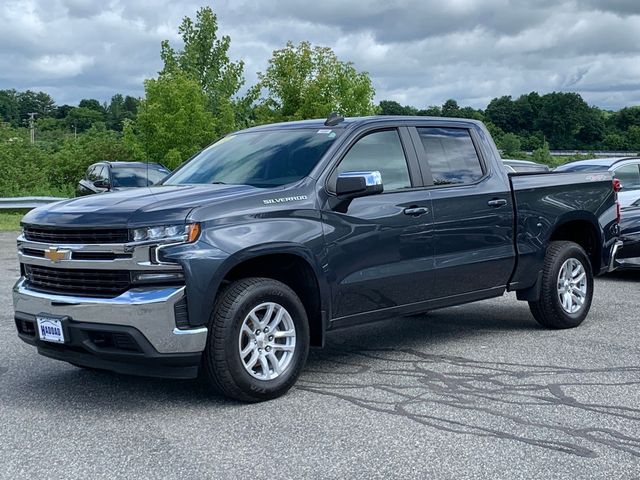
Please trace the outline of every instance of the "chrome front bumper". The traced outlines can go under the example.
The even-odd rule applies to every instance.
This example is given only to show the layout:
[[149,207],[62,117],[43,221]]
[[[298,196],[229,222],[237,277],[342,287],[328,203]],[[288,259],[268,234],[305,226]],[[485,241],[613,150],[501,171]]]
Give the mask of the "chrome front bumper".
[[133,327],[142,333],[158,353],[191,353],[204,351],[207,337],[207,327],[187,330],[178,330],[175,324],[174,305],[185,296],[185,287],[156,287],[134,288],[115,298],[100,298],[59,295],[29,290],[25,285],[25,281],[22,277],[15,285],[13,291],[14,312],[34,315],[45,313],[70,317],[71,321]]

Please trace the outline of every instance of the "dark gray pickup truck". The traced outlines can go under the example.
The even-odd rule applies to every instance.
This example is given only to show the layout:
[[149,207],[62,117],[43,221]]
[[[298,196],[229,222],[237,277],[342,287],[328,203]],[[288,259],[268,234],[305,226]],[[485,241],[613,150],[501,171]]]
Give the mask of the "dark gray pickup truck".
[[18,247],[21,277],[14,288],[15,321],[19,336],[43,355],[80,366],[133,374],[178,378],[202,376],[225,395],[248,402],[278,397],[293,385],[304,366],[309,346],[323,346],[327,330],[490,298],[512,291],[528,303],[535,319],[547,328],[577,327],[588,315],[594,288],[593,277],[610,269],[618,248],[618,205],[609,173],[575,173],[507,174],[492,139],[482,124],[472,120],[419,117],[377,117],[344,119],[332,115],[329,119],[261,126],[228,135],[198,154],[157,186],[64,201],[34,210],[24,217]]

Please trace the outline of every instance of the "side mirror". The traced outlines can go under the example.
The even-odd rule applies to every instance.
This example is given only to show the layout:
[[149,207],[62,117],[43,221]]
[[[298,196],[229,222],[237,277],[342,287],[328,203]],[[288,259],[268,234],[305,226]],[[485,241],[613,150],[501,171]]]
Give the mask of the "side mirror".
[[110,185],[108,181],[103,179],[98,179],[93,182],[94,187],[104,189],[109,189],[110,187]]
[[382,177],[380,171],[371,171],[367,172],[345,172],[338,175],[336,186],[336,195],[340,198],[353,198],[367,196],[382,193],[383,189]]

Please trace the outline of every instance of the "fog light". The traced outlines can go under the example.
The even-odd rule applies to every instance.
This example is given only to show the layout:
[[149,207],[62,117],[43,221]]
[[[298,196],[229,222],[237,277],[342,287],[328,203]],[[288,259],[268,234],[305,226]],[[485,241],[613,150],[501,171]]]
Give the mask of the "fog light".
[[182,272],[139,272],[133,274],[132,279],[133,283],[159,283],[180,282],[184,280],[184,276]]

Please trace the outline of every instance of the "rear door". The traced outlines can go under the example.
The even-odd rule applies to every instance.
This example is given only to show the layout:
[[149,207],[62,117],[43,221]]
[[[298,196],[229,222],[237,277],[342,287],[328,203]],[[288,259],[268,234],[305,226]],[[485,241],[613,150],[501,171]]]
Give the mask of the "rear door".
[[416,127],[412,134],[421,168],[425,175],[425,183],[432,183],[431,196],[434,226],[434,270],[433,298],[464,294],[505,286],[514,266],[514,215],[510,188],[505,172],[491,171],[495,167],[483,157],[479,139],[474,129],[448,126],[430,126]]

